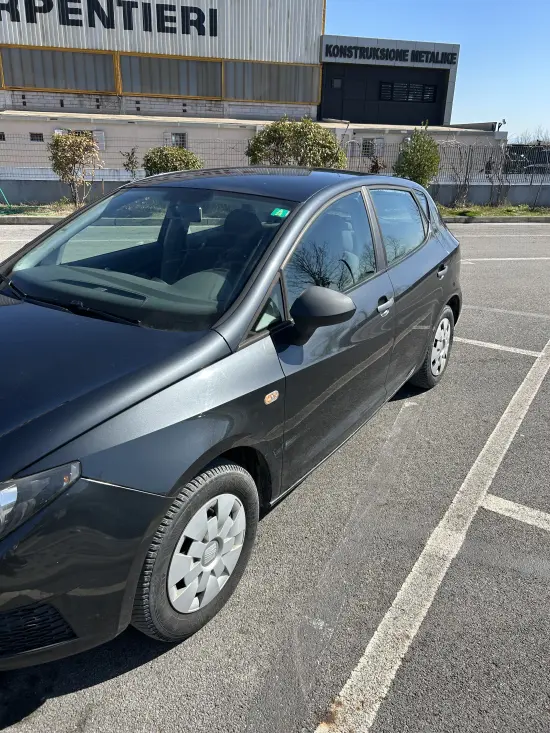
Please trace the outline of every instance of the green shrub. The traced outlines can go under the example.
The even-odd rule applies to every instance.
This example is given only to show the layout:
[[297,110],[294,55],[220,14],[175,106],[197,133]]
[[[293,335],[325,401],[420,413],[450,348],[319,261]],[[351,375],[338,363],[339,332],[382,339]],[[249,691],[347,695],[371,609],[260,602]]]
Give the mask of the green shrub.
[[69,186],[71,196],[71,200],[75,207],[82,205],[91,191],[91,185],[96,170],[102,167],[98,146],[91,132],[83,134],[72,133],[54,134],[47,146],[53,172],[58,176],[61,181]]
[[347,158],[332,132],[308,118],[304,118],[300,121],[291,121],[286,116],[281,119],[268,125],[254,136],[249,142],[246,153],[253,165],[263,165],[313,167],[345,168],[347,164]]
[[394,170],[396,176],[412,180],[426,188],[438,173],[440,159],[439,150],[435,139],[428,134],[427,125],[419,129],[415,129],[410,140],[401,151]]
[[194,153],[184,148],[171,146],[163,146],[150,149],[144,156],[143,167],[147,176],[158,175],[156,174],[185,170],[200,170],[203,166],[203,161]]

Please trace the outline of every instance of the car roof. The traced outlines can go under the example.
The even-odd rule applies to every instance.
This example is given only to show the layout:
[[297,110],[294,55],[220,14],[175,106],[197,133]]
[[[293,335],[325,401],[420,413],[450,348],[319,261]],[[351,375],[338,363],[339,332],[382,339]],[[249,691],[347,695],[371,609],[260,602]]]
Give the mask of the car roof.
[[319,191],[334,187],[341,188],[342,184],[349,182],[350,187],[363,184],[396,183],[417,187],[413,182],[387,176],[369,175],[353,171],[333,169],[319,169],[280,167],[252,167],[206,169],[195,171],[183,171],[157,175],[130,184],[131,187],[148,187],[152,186],[197,188],[257,195],[298,202],[303,202]]

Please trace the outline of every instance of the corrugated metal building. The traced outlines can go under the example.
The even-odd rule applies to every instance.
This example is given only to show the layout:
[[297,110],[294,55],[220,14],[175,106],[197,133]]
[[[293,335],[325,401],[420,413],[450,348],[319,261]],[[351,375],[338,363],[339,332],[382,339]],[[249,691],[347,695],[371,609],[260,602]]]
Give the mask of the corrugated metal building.
[[[193,100],[233,104],[236,109],[222,109],[220,116],[239,116],[237,104],[257,105],[259,109],[248,112],[259,118],[262,103],[299,107],[297,116],[318,107],[321,91],[320,38],[324,30],[325,0],[194,0],[193,5],[176,0],[162,3],[151,0],[11,0],[0,4],[0,83],[2,89],[19,93],[20,106],[32,108],[36,93],[95,96],[95,109],[112,110],[108,97],[130,98],[139,105],[140,97],[190,101],[190,107],[179,111],[194,113]],[[196,106],[196,113],[205,113],[202,108]]]

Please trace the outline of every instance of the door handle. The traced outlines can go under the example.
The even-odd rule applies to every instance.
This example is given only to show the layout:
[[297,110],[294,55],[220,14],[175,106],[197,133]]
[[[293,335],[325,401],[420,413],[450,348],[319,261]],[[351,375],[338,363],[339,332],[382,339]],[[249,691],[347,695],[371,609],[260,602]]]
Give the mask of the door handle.
[[437,276],[439,279],[443,279],[448,270],[448,266],[446,265],[442,265],[439,269],[437,273]]
[[377,309],[380,314],[383,317],[387,316],[390,310],[394,304],[394,297],[391,297],[378,305]]

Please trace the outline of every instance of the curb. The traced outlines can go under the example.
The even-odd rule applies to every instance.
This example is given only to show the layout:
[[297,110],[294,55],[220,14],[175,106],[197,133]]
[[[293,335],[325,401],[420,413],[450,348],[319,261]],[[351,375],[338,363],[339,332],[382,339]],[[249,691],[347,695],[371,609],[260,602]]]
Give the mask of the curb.
[[[487,217],[457,216],[455,217],[444,217],[443,219],[446,224],[465,224],[488,223],[531,223],[550,224],[550,216],[533,216]],[[0,216],[0,226],[5,225],[52,225],[62,221],[65,217],[29,216],[17,215],[11,216]]]
[[52,225],[61,221],[65,218],[63,217],[33,216],[14,215],[12,216],[0,216],[0,226],[5,225]]
[[487,223],[535,223],[546,224],[550,223],[550,216],[526,216],[492,217],[482,216],[478,217],[470,216],[457,216],[455,217],[444,217],[443,219],[446,224],[464,224]]

